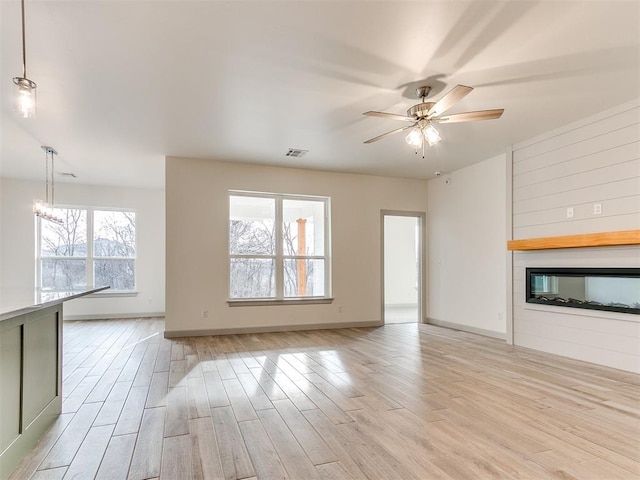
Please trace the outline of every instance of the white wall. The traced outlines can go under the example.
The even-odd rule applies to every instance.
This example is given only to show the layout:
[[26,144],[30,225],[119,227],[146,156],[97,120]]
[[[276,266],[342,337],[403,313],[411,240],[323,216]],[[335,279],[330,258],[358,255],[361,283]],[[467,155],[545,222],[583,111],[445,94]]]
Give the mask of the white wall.
[[[624,105],[513,146],[513,239],[519,239],[622,230],[640,228],[640,107],[636,103]],[[593,215],[593,203],[602,203],[602,215]],[[567,207],[574,208],[574,217],[569,219],[566,214]]]
[[428,319],[433,323],[460,325],[472,330],[503,338],[506,331],[506,283],[505,279],[506,263],[505,241],[506,235],[506,155],[501,155],[428,181],[428,222],[429,252],[428,256],[429,286]]
[[[56,184],[56,203],[62,205],[74,205],[125,208],[136,210],[137,238],[136,278],[138,295],[134,297],[83,298],[64,303],[64,315],[66,319],[87,318],[102,318],[139,315],[155,315],[164,313],[164,280],[165,272],[164,191],[160,189],[139,189],[91,186],[70,184]],[[33,200],[42,198],[44,186],[39,182],[2,178],[0,184],[0,261],[2,267],[0,275],[0,287],[33,288],[35,284],[35,223],[32,211]]]
[[416,230],[419,221],[417,217],[395,216],[386,215],[385,219],[384,238],[385,248],[384,263],[385,283],[385,306],[406,306],[419,304],[418,279],[419,272],[416,255]]
[[[380,213],[382,209],[424,212],[427,204],[426,181],[346,174],[168,157],[166,161],[167,252],[166,303],[166,335],[244,330],[300,328],[307,326],[377,324],[381,323],[381,236]],[[333,288],[334,304],[229,307],[227,303],[228,289],[228,193],[230,189],[327,196],[331,197]],[[208,309],[208,318],[201,318],[202,309]]]
[[[637,100],[513,146],[513,238],[516,239],[640,229],[640,106]],[[513,328],[515,344],[640,373],[640,321],[636,315],[608,312],[581,310],[525,303],[525,267],[640,267],[640,246],[628,246],[515,252],[513,258]],[[602,204],[602,215],[594,215],[594,203]],[[574,208],[574,218],[567,218],[567,208]]]

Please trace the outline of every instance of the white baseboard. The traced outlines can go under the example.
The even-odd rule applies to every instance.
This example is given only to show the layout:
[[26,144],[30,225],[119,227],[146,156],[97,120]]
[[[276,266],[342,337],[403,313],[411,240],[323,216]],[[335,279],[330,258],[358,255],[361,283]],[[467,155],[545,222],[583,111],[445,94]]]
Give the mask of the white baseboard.
[[451,329],[458,330],[481,335],[499,339],[506,340],[506,333],[483,329],[475,327],[454,323],[436,319],[432,318],[427,318],[425,323]]
[[102,314],[80,315],[65,315],[63,311],[63,320],[66,321],[91,320],[118,319],[144,318],[161,317],[165,317],[165,312],[149,312],[131,313],[109,314]]
[[370,321],[366,322],[327,323],[287,325],[285,326],[269,326],[249,327],[210,329],[164,331],[165,338],[171,338],[197,336],[224,335],[255,333],[264,333],[294,331],[332,329],[373,327],[379,327],[383,325],[380,321]]

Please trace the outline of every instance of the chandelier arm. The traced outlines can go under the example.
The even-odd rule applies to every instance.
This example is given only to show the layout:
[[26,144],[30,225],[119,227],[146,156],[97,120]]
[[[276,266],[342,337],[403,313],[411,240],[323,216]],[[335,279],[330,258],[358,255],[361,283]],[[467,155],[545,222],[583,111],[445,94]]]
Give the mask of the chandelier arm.
[[45,185],[45,203],[48,204],[50,203],[49,194],[49,159],[48,152],[49,151],[45,150],[45,170],[46,174]]

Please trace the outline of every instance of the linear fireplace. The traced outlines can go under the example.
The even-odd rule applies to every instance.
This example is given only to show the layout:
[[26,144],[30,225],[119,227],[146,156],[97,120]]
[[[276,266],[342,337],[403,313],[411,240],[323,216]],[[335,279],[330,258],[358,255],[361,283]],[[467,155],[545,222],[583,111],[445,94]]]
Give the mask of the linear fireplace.
[[599,310],[636,314],[640,314],[640,268],[526,268],[526,302],[576,308]]

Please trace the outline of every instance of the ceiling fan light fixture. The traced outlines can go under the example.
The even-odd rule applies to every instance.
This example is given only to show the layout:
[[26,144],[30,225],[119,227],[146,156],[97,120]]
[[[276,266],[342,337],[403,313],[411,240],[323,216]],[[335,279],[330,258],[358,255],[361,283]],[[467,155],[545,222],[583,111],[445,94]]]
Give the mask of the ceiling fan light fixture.
[[424,128],[423,132],[429,146],[433,146],[440,142],[441,138],[438,132],[433,125],[429,124]]
[[496,109],[465,112],[442,117],[441,115],[471,92],[474,88],[464,85],[457,85],[436,102],[425,102],[426,96],[430,93],[431,87],[427,86],[420,87],[416,91],[417,96],[421,98],[422,102],[409,108],[406,115],[400,115],[392,113],[375,111],[364,112],[363,115],[390,119],[405,122],[411,122],[411,125],[393,130],[364,141],[364,143],[369,144],[411,128],[412,129],[405,139],[409,145],[417,150],[422,147],[424,159],[424,145],[433,146],[441,141],[440,135],[432,123],[455,123],[482,120],[496,119],[501,117],[505,109]]
[[406,136],[405,141],[412,147],[416,149],[420,148],[423,143],[423,134],[420,128],[417,127],[412,129],[408,135]]

